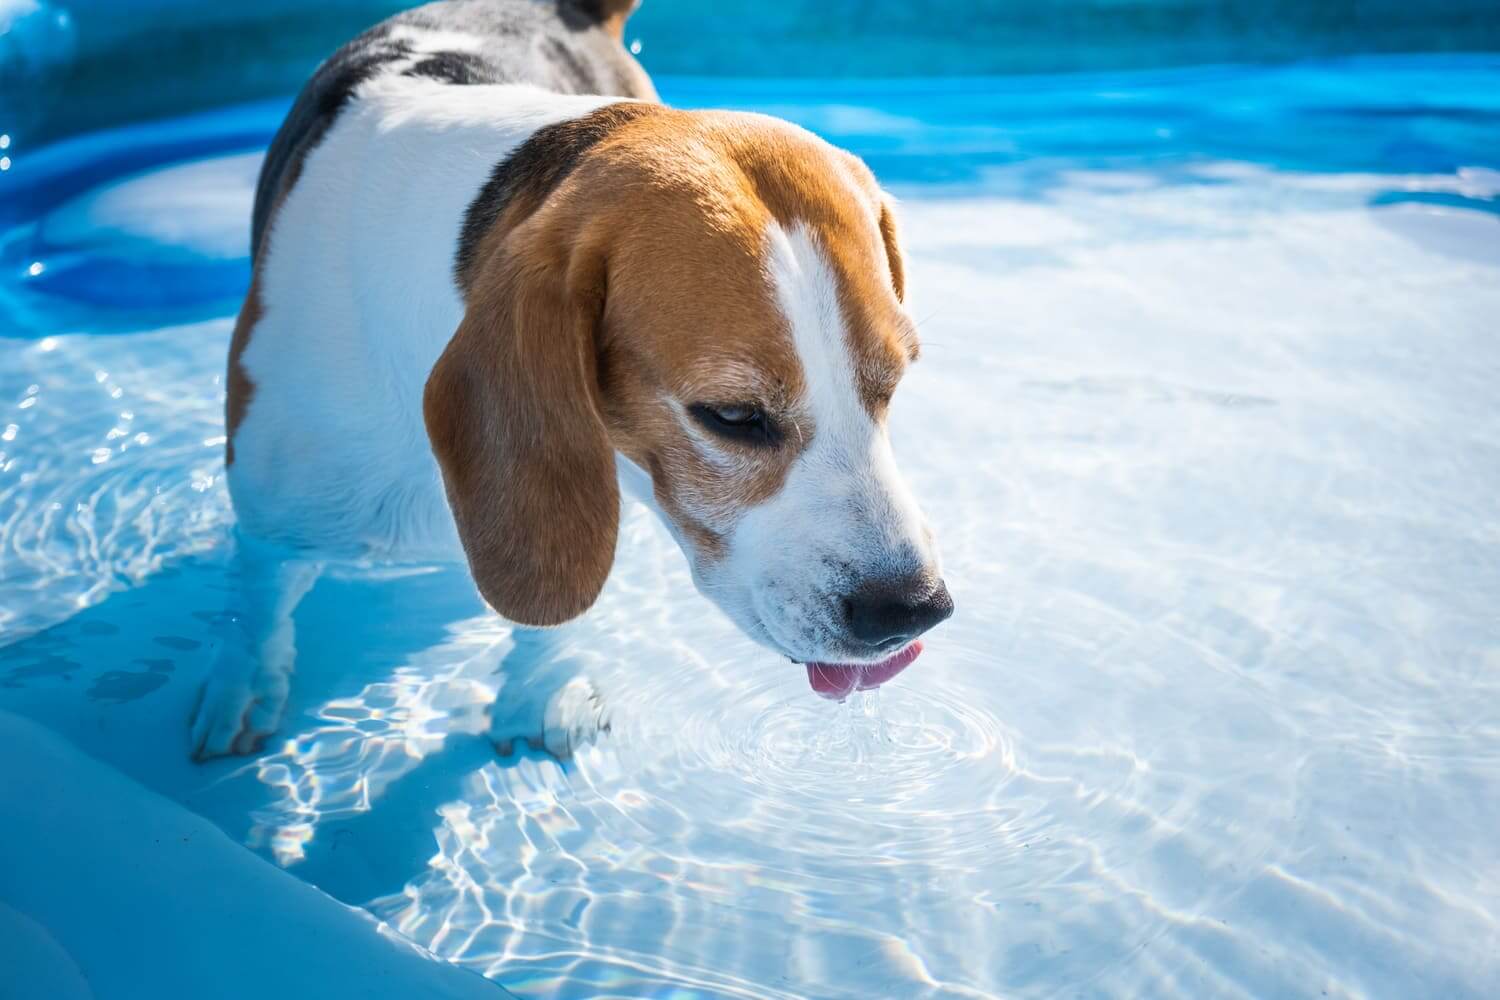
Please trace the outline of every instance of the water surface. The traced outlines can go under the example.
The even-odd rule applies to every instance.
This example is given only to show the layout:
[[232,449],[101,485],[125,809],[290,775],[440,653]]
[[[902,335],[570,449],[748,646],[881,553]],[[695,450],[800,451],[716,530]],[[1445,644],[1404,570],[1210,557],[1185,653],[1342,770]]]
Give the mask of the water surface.
[[893,406],[894,447],[941,538],[959,614],[934,633],[921,660],[874,696],[839,707],[813,697],[800,670],[751,644],[693,591],[681,555],[643,511],[627,511],[616,571],[597,608],[566,637],[612,705],[613,733],[565,767],[536,752],[500,759],[484,739],[485,706],[516,670],[509,635],[454,568],[345,567],[322,580],[297,613],[300,659],[284,737],[255,758],[200,767],[187,761],[186,714],[232,604],[231,512],[222,483],[221,373],[232,311],[245,282],[249,203],[258,157],[286,104],[273,101],[15,154],[0,222],[0,705],[36,717],[335,897],[366,907],[429,949],[532,997],[1489,996],[1500,979],[1500,556],[1500,327],[1500,61],[1456,57],[1118,75],[862,84],[665,80],[662,91],[680,104],[753,107],[799,120],[863,154],[901,198],[913,303],[926,347]]

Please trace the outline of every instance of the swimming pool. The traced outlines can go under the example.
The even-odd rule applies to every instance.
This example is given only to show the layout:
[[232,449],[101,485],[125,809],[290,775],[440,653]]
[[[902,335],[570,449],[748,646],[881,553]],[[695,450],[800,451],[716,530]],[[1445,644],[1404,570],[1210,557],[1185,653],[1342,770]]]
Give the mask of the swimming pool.
[[892,413],[896,452],[939,533],[960,614],[933,634],[925,657],[876,696],[840,707],[813,698],[800,671],[754,647],[694,593],[676,546],[639,510],[625,517],[617,569],[597,608],[568,635],[612,704],[613,732],[565,768],[534,752],[500,760],[482,736],[510,638],[453,569],[348,567],[321,582],[298,611],[299,665],[283,739],[250,761],[188,762],[185,720],[231,596],[220,379],[231,314],[246,279],[246,221],[258,157],[286,106],[279,100],[68,140],[14,159],[0,227],[0,708],[36,719],[335,898],[366,908],[407,938],[526,997],[1490,996],[1500,976],[1500,559],[1500,324],[1500,58],[1450,56],[1114,74],[868,83],[662,78],[669,102],[756,108],[797,120],[862,154],[902,200],[913,304],[926,343]]

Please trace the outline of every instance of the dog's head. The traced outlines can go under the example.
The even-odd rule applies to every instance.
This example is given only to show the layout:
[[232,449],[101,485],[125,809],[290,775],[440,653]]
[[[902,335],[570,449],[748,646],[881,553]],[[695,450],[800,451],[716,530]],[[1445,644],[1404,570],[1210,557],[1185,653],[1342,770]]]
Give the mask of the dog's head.
[[554,625],[586,611],[602,588],[613,560],[619,511],[617,464],[649,481],[649,493],[692,565],[696,585],[755,640],[799,662],[874,663],[888,660],[952,611],[930,530],[895,466],[885,427],[890,396],[918,351],[917,332],[902,306],[904,272],[891,205],[861,161],[790,125],[757,115],[676,111],[626,102],[539,132],[497,174],[486,203],[471,210],[459,268],[467,315],[427,382],[426,423],[476,582],[494,609],[523,625]]

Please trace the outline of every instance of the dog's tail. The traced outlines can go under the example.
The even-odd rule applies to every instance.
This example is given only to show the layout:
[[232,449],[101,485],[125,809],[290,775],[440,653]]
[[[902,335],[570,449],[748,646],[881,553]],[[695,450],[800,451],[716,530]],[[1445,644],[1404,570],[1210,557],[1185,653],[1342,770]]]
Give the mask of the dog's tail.
[[559,0],[559,5],[565,13],[571,12],[597,24],[617,40],[623,40],[625,22],[640,4],[641,0]]

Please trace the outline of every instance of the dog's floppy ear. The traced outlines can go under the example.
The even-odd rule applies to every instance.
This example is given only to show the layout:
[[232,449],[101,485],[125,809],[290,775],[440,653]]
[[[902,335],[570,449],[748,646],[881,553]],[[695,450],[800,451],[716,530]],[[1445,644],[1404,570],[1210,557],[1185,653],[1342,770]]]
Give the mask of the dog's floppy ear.
[[514,240],[489,259],[468,287],[466,316],[428,378],[424,396],[424,419],[472,574],[484,599],[505,618],[529,626],[552,626],[578,616],[592,605],[610,572],[617,538],[620,500],[612,448],[602,419],[597,377],[596,330],[602,310],[602,289],[580,275],[561,251],[532,253],[511,249],[524,243]]
[[882,193],[880,201],[879,228],[888,261],[893,286],[897,299],[904,302],[905,284],[904,262],[899,243],[897,227],[894,212],[894,200],[888,195]]

